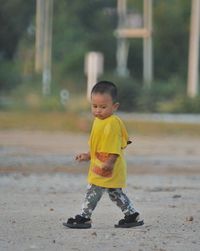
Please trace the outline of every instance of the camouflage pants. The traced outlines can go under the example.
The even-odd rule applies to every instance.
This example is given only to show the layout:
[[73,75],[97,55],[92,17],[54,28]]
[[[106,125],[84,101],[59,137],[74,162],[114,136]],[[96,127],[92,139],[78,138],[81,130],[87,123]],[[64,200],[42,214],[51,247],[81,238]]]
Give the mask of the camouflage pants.
[[110,199],[120,208],[125,215],[129,215],[134,213],[136,211],[133,206],[131,202],[127,196],[122,190],[121,188],[107,188],[101,187],[94,185],[88,185],[88,187],[83,205],[82,204],[81,216],[85,217],[86,218],[91,218],[92,213],[95,208],[96,207],[98,202],[101,198],[104,192],[107,191]]

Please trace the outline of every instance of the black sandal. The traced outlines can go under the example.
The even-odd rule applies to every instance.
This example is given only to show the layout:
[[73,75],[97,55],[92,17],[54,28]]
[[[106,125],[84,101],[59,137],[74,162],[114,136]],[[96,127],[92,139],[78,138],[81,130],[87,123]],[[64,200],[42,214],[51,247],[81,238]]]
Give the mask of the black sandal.
[[134,214],[126,216],[118,222],[119,223],[114,226],[117,228],[128,228],[140,226],[144,224],[144,221],[143,220],[139,221],[139,213],[135,212]]
[[69,218],[67,222],[65,223],[63,223],[63,225],[70,228],[79,229],[86,229],[91,228],[91,219],[85,218],[80,215],[76,215],[75,218]]

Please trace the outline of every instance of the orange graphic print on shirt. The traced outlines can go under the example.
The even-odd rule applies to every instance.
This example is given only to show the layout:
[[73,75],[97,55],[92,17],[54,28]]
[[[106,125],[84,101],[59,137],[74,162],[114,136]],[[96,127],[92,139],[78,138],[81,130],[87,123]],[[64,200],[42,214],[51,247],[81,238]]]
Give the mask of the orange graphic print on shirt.
[[95,156],[97,159],[97,163],[98,161],[97,165],[93,166],[92,171],[96,174],[103,177],[108,177],[106,178],[112,177],[112,174],[113,170],[105,170],[101,167],[103,163],[104,163],[108,160],[109,156],[109,153],[96,152]]

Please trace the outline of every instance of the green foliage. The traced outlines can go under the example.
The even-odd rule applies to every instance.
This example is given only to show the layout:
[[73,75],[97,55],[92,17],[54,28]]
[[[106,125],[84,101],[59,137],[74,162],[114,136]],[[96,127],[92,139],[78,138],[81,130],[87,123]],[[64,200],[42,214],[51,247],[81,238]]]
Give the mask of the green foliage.
[[[66,89],[78,96],[84,96],[86,91],[86,78],[83,71],[84,65],[84,57],[88,51],[101,51],[104,55],[104,68],[106,73],[103,78],[113,81],[118,85],[119,93],[120,109],[128,111],[157,112],[199,112],[199,98],[192,99],[185,98],[186,86],[189,29],[190,19],[191,1],[185,0],[154,0],[153,7],[153,20],[154,74],[155,80],[150,88],[145,87],[142,82],[143,60],[142,39],[134,39],[130,40],[128,67],[130,71],[130,78],[120,78],[114,74],[116,66],[116,38],[113,31],[117,28],[116,0],[96,0],[75,1],[65,0],[54,1],[53,32],[52,65],[52,93],[50,97],[42,98],[41,77],[34,74],[34,29],[33,24],[35,12],[36,0],[0,0],[1,7],[0,12],[0,83],[1,99],[4,92],[12,89],[11,96],[15,108],[25,109],[59,110],[66,109],[61,106],[59,93],[62,88]],[[128,13],[143,13],[143,4],[141,0],[137,0],[128,2]],[[78,105],[72,105],[70,109],[74,107],[78,110]],[[28,31],[32,27],[32,36]],[[84,105],[81,109],[88,106]]]
[[115,43],[115,39],[113,35],[113,31],[115,27],[112,15],[107,14],[106,9],[109,5],[114,6],[115,1],[101,1],[103,0],[93,1],[89,0],[83,1],[80,0],[74,1],[59,0],[59,4],[55,4],[54,13],[54,22],[53,50],[54,64],[56,64],[57,69],[59,72],[60,79],[79,74],[83,74],[84,60],[85,54],[89,51],[100,51],[106,55],[109,55],[105,61],[105,67],[109,69],[114,66],[114,62],[113,57],[115,53],[113,45]]
[[183,81],[179,79],[176,76],[168,81],[161,81],[153,83],[150,87],[148,87],[144,86],[140,93],[140,97],[138,99],[138,108],[140,111],[151,112],[162,112],[162,109],[159,107],[164,105],[162,104],[166,102],[170,102],[178,95],[184,94],[184,90]]
[[186,77],[187,62],[188,52],[189,30],[190,15],[191,5],[191,1],[185,0],[156,0],[154,6],[154,31],[153,35],[154,39],[154,59],[155,67],[154,65],[155,73],[156,77],[167,80],[173,75],[178,75],[181,77]]
[[190,98],[185,96],[182,96],[178,97],[171,102],[170,111],[170,112],[177,113],[200,113],[200,96],[194,97],[196,98]]
[[[57,111],[62,110],[62,106],[60,102],[60,96],[53,87],[52,94],[52,95],[46,97],[42,96],[42,85],[40,81],[36,78],[35,79],[23,80],[21,84],[15,88],[11,90],[10,91],[8,96],[8,92],[4,97],[5,98],[0,98],[0,109],[6,110],[23,111],[35,111],[39,110],[46,111]],[[2,99],[3,102],[1,102]]]
[[128,78],[124,79],[122,78],[117,80],[118,91],[119,95],[119,99],[120,105],[119,110],[126,111],[133,111],[137,110],[138,106],[137,102],[138,96],[140,92],[140,88],[139,84],[132,79],[130,78]]
[[24,34],[28,32],[27,30],[31,23],[35,10],[34,6],[35,1],[33,0],[25,1],[27,0],[1,0],[0,3],[1,8],[0,9],[0,91],[7,91],[15,87],[21,83],[21,70],[19,67],[20,62],[17,58],[18,46],[20,42],[23,38]]
[[27,29],[30,24],[35,11],[35,1],[33,0],[1,0],[0,3],[1,8],[0,9],[0,58],[3,59],[12,59],[15,55],[19,41],[20,41],[24,33]]
[[12,64],[14,63],[8,60],[0,60],[0,91],[4,91],[4,92],[16,87],[19,84],[21,80],[21,76],[18,65],[16,64]]

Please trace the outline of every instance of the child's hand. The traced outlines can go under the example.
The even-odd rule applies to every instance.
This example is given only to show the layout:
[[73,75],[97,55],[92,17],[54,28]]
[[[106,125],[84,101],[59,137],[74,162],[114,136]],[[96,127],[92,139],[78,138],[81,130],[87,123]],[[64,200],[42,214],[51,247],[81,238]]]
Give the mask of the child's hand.
[[106,162],[103,163],[102,169],[105,174],[109,174],[112,173],[113,169],[114,169],[114,165],[116,161],[116,160],[118,157],[118,155],[114,154],[110,154],[109,157]]
[[114,165],[118,157],[118,155],[116,154],[109,154],[109,156],[107,160],[103,163],[102,169],[106,171],[112,171],[114,167]]
[[90,154],[88,153],[83,153],[79,154],[74,158],[80,162],[83,161],[89,161],[90,159]]
[[103,168],[102,166],[103,171],[109,172],[113,172],[112,171],[114,167],[114,164],[110,164],[104,163]]
[[110,165],[104,164],[101,170],[102,170],[101,173],[102,176],[105,177],[111,177],[113,172],[114,166],[115,165]]

